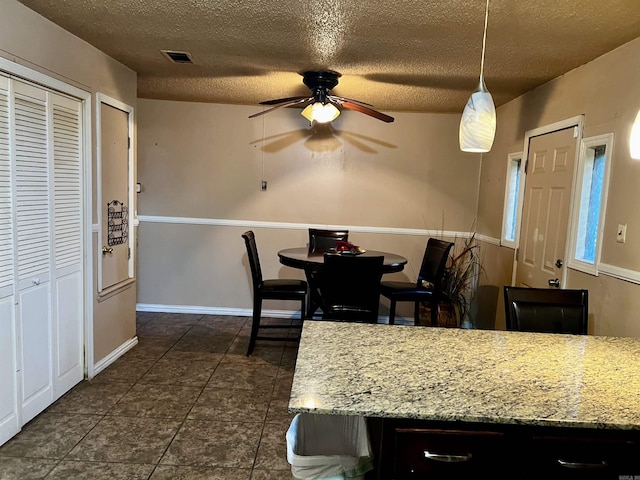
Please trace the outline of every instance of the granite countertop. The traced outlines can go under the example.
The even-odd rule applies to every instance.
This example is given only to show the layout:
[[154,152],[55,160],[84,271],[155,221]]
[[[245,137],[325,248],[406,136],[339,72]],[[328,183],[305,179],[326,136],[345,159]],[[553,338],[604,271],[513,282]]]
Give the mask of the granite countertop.
[[302,333],[289,406],[290,413],[336,414],[415,419],[591,428],[640,430],[640,339],[532,333],[314,321],[305,321]]

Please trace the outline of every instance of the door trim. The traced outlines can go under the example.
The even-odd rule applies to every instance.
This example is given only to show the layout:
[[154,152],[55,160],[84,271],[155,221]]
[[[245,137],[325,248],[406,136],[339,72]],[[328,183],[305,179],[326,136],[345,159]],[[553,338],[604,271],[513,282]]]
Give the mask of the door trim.
[[[527,162],[529,151],[529,145],[531,138],[551,133],[568,128],[573,127],[577,128],[576,145],[576,155],[574,162],[569,211],[569,220],[573,218],[575,190],[579,156],[580,152],[580,144],[583,136],[584,122],[584,114],[583,114],[530,130],[525,132],[524,143],[522,157],[523,161]],[[524,195],[527,178],[527,174],[525,172],[520,183],[518,195],[517,218],[515,242],[516,251],[518,251],[520,244],[521,225],[524,202]],[[514,255],[512,271],[511,285],[515,285],[517,269],[517,255]],[[565,246],[565,258],[568,258],[570,250],[570,237]],[[563,280],[559,288],[565,288],[566,284],[566,275],[562,275]],[[566,271],[567,266],[565,261],[564,270]]]
[[128,261],[128,279],[109,287],[109,291],[120,288],[123,283],[130,283],[134,279],[135,239],[134,221],[137,214],[135,207],[135,198],[134,146],[134,117],[134,108],[118,100],[101,93],[96,93],[96,193],[98,234],[96,255],[98,259],[97,264],[97,290],[99,298],[103,295],[102,274],[102,263],[99,258],[103,247],[102,234],[102,162],[101,139],[101,104],[107,105],[127,113],[128,120],[127,124],[129,142],[128,155],[128,200],[131,210],[129,216],[129,241],[130,255]]

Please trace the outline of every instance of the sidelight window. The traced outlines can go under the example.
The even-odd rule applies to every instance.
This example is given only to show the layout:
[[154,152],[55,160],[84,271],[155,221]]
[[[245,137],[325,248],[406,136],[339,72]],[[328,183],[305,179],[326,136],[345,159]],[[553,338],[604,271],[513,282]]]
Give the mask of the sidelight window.
[[588,273],[597,274],[597,266],[600,258],[609,173],[613,143],[613,133],[582,139],[578,167],[578,174],[574,201],[575,209],[571,241],[572,251],[570,267]]
[[516,235],[519,216],[519,204],[522,174],[522,152],[514,153],[508,155],[508,162],[505,184],[505,202],[503,216],[503,223],[501,244],[507,246],[515,247]]

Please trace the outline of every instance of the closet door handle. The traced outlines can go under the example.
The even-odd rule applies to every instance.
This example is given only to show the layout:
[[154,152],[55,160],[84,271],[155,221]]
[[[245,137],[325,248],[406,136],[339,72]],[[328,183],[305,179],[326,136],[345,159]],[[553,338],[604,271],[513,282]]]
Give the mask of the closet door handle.
[[38,278],[34,278],[32,281],[33,284],[36,285],[36,286],[40,284],[40,279]]
[[112,255],[113,251],[113,247],[102,246],[102,252],[103,256],[108,254],[111,255]]

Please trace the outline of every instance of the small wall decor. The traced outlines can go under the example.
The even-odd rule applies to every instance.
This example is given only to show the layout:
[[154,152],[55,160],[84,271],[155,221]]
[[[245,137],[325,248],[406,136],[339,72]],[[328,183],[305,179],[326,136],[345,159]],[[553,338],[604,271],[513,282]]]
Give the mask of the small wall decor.
[[111,202],[107,203],[108,219],[108,235],[107,240],[108,246],[113,246],[122,244],[127,242],[128,238],[128,207],[118,200],[114,200]]

